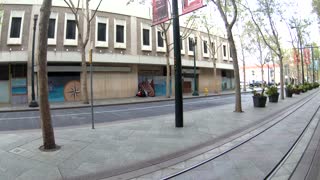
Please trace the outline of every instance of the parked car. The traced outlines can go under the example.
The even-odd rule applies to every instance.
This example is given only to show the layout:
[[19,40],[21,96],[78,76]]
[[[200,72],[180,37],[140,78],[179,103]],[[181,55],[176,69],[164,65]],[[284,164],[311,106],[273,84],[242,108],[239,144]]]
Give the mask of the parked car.
[[251,83],[248,85],[251,87],[261,87],[263,83],[260,81],[255,81]]

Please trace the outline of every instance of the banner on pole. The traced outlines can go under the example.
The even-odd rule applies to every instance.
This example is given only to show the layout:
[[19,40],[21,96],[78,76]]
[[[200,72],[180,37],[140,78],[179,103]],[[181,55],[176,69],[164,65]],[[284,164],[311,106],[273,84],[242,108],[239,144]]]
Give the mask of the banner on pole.
[[152,24],[155,25],[162,23],[168,20],[169,20],[168,9],[168,5],[167,0],[154,0],[152,1],[153,11],[153,20]]
[[305,64],[309,65],[310,63],[310,49],[304,49],[304,58]]
[[295,48],[293,53],[294,63],[297,64],[300,62],[299,55],[299,54]]
[[204,6],[203,4],[203,0],[182,0],[182,15],[185,14],[186,14],[193,11],[198,9]]

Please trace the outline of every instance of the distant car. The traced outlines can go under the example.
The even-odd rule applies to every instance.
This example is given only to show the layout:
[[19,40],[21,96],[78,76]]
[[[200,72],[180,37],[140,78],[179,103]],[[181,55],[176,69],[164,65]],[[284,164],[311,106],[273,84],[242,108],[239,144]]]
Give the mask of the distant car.
[[243,88],[245,84],[246,87],[249,86],[248,82],[244,83],[242,80],[240,83],[240,87]]
[[256,81],[251,83],[248,85],[251,87],[261,87],[262,86],[262,82],[260,81]]

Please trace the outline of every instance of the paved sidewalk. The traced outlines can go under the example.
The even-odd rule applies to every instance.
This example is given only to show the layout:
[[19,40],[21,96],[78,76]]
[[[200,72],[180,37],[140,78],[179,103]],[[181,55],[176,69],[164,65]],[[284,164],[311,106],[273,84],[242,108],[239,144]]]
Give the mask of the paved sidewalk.
[[[167,101],[174,100],[174,96],[169,98],[167,98],[164,96],[160,96],[156,97],[134,97],[122,98],[118,98],[99,100],[94,100],[94,106],[102,106],[113,105],[128,104],[139,103],[152,102]],[[17,105],[0,104],[0,112],[4,112],[23,111],[32,111],[40,109],[38,108],[32,108],[28,107],[28,104],[18,105]],[[65,109],[69,108],[86,107],[90,107],[90,104],[83,104],[80,102],[54,102],[50,104],[51,109]],[[214,96],[227,95],[234,94],[234,91],[224,91],[218,94],[209,93],[208,96]],[[197,98],[207,97],[203,94],[198,95],[200,96],[192,96],[192,94],[184,94],[184,99]],[[247,89],[247,91],[241,93],[251,93],[252,89]]]
[[95,130],[91,130],[89,126],[85,126],[76,128],[55,128],[56,143],[61,146],[60,150],[53,152],[41,152],[38,148],[42,143],[41,130],[0,132],[0,180],[17,179],[26,180],[30,179],[34,180],[41,179],[99,179],[114,176],[145,167],[152,166],[155,168],[159,168],[165,164],[158,164],[172,158],[186,154],[213,142],[218,141],[231,135],[243,131],[253,124],[258,122],[266,118],[276,112],[297,102],[316,90],[313,91],[280,101],[279,103],[273,104],[268,103],[266,108],[253,108],[251,100],[243,104],[243,109],[246,113],[233,113],[234,106],[233,104],[187,112],[184,113],[184,128],[174,128],[174,114],[120,122],[97,124]]

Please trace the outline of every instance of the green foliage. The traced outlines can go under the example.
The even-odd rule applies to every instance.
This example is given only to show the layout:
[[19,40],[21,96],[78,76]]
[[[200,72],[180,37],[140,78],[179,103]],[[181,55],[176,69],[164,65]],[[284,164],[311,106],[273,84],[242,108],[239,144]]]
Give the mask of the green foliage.
[[288,84],[286,87],[286,89],[291,90],[293,90],[293,85],[292,84]]
[[278,88],[275,86],[270,86],[268,87],[267,88],[266,93],[269,97],[270,96],[278,94]]
[[260,93],[255,90],[252,91],[254,97],[255,96],[265,96],[264,93],[265,89],[263,88],[261,93]]
[[312,4],[313,12],[317,14],[319,21],[320,19],[320,0],[312,0]]

